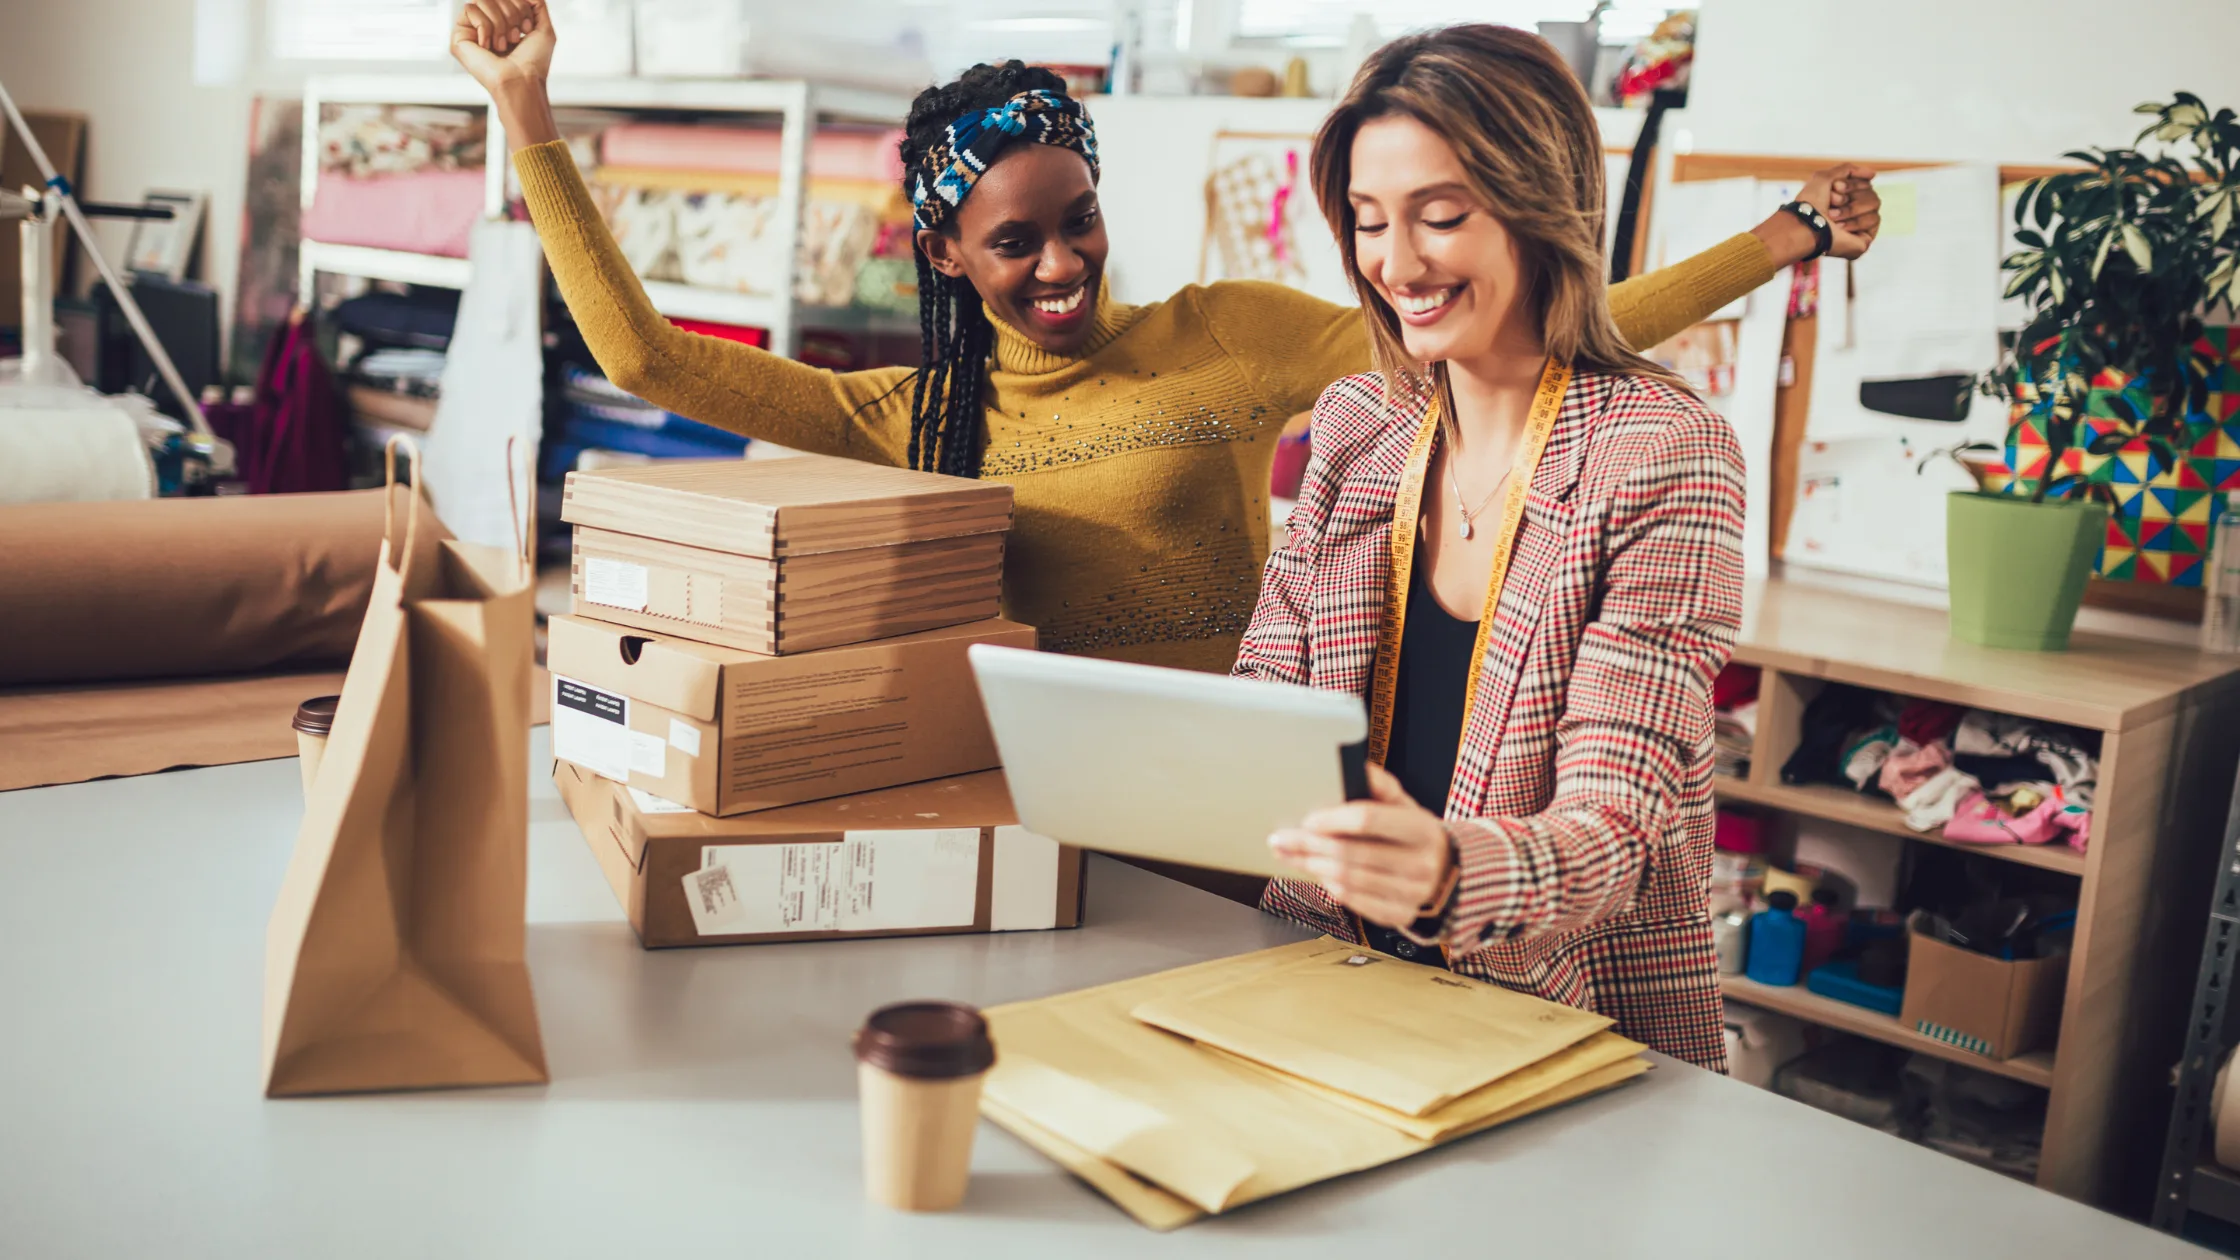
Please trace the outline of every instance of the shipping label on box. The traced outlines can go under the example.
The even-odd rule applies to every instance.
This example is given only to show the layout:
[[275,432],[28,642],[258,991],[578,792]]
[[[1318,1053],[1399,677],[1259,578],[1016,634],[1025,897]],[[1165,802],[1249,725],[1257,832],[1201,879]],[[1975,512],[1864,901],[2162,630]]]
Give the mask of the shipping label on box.
[[850,937],[1049,929],[1079,925],[1084,854],[1017,826],[1000,770],[727,818],[705,816],[561,761],[554,778],[644,945],[648,947]]

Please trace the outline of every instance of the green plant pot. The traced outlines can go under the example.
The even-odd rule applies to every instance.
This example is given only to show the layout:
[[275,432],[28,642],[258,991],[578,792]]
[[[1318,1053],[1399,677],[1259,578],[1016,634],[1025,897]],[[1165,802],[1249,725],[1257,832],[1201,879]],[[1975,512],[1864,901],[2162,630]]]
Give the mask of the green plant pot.
[[1957,639],[1995,648],[2065,651],[2091,567],[2105,537],[2109,509],[2098,502],[2058,501],[2035,503],[2021,497],[1962,491],[1948,496],[1948,558],[1951,632]]

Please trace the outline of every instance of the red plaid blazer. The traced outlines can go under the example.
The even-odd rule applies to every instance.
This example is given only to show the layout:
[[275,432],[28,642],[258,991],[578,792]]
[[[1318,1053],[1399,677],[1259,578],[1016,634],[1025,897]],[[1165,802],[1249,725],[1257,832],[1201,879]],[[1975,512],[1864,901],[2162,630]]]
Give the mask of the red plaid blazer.
[[[1455,970],[1613,1017],[1619,1032],[1698,1065],[1724,1071],[1722,1007],[1707,901],[1713,846],[1711,685],[1733,647],[1741,617],[1744,478],[1741,453],[1727,422],[1683,390],[1653,379],[1581,370],[1574,378],[1531,484],[1445,812],[1462,871],[1442,938]],[[1416,426],[1414,410],[1388,417],[1380,377],[1365,373],[1332,384],[1314,408],[1312,458],[1284,547],[1272,555],[1235,673],[1366,695],[1384,606],[1397,487]],[[1333,935],[1355,937],[1352,917],[1311,883],[1275,881],[1262,907]]]

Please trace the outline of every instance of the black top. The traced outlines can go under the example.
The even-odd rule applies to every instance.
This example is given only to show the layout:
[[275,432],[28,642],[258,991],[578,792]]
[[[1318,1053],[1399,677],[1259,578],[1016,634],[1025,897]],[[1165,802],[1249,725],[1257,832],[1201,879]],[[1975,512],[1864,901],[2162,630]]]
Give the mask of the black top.
[[[1470,665],[1479,623],[1456,618],[1440,605],[1428,585],[1428,562],[1419,550],[1411,576],[1392,720],[1385,765],[1419,806],[1443,818],[1454,772],[1464,723]],[[1380,951],[1420,964],[1444,966],[1440,951],[1417,946],[1398,932],[1363,921],[1368,944]]]
[[1428,563],[1419,553],[1411,577],[1395,697],[1395,705],[1385,764],[1417,803],[1435,815],[1444,815],[1456,763],[1465,715],[1469,670],[1479,623],[1456,618],[1438,603],[1428,584]]

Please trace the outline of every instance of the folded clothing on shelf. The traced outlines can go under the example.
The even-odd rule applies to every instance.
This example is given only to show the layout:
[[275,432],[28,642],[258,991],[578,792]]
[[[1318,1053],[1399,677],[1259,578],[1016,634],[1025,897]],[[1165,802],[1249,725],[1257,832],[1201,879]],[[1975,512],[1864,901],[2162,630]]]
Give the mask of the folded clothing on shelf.
[[445,354],[441,351],[424,349],[384,348],[365,353],[351,365],[348,375],[351,380],[391,392],[431,399],[440,396]]
[[420,288],[408,293],[370,292],[340,302],[330,314],[337,328],[377,346],[426,349],[440,352],[447,348],[455,326],[460,294],[451,290]]
[[663,410],[616,387],[598,371],[572,364],[563,366],[562,409],[556,433],[541,448],[539,466],[540,478],[553,482],[576,468],[584,452],[596,450],[660,458],[723,458],[740,456],[748,447],[749,439]]
[[[628,123],[607,128],[600,136],[601,160],[607,164],[661,169],[776,174],[782,166],[782,136],[777,129],[657,123]],[[808,145],[807,164],[810,177],[873,180],[899,185],[902,173],[899,151],[900,130],[820,128]]]
[[487,150],[487,118],[484,110],[389,104],[329,104],[321,113],[319,132],[321,170],[362,177],[436,170],[472,169],[479,175]]
[[[2086,840],[2099,765],[2091,736],[2056,724],[1925,700],[1906,699],[1842,684],[1829,684],[1805,707],[1795,751],[1781,769],[1784,783],[1841,783],[1887,796],[1905,810],[1908,826],[1925,833],[1947,827],[1964,809],[1969,815],[1946,837],[1976,843],[2014,842],[2041,843],[2060,838],[2082,850]],[[2016,824],[2053,798],[2061,804],[2047,816],[2018,829]]]
[[465,259],[471,227],[483,216],[486,177],[480,169],[427,169],[400,174],[357,176],[328,171],[317,180],[312,205],[302,213],[301,232],[303,240]]
[[1754,743],[1761,672],[1757,667],[1729,662],[1715,679],[1713,693],[1715,726],[1714,752],[1716,773],[1739,778],[1747,777]]
[[2068,799],[2059,785],[2048,785],[2050,792],[2033,785],[2009,785],[2009,794],[2003,799],[1987,795],[1980,788],[1967,793],[1960,801],[1952,818],[1944,824],[1942,835],[1947,840],[1991,844],[2041,844],[2064,842],[2081,851],[2085,848],[2090,811]]

